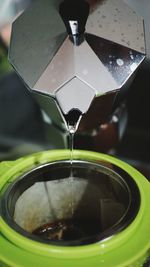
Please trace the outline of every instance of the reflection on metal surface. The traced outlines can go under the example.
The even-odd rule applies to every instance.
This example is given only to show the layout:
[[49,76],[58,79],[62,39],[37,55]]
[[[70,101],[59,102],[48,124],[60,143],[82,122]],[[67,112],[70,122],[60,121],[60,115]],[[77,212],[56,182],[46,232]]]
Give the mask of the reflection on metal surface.
[[137,68],[143,60],[144,56],[144,55],[136,51],[129,48],[110,41],[108,41],[99,37],[95,36],[91,34],[86,34],[86,39],[88,43],[91,47],[102,63],[113,77],[117,85],[117,88],[120,88],[132,74]]
[[43,6],[43,1],[38,0],[28,9],[13,23],[11,41],[9,55],[10,60],[16,70],[20,75],[28,86],[28,87],[32,89],[34,85],[44,71],[46,66],[48,65],[67,35],[65,27],[56,9],[55,5],[58,1],[53,1],[45,0]]
[[[59,103],[63,113],[68,113],[71,109],[78,108],[83,114],[87,111],[92,102],[94,97],[120,89],[129,78],[133,74],[145,57],[145,46],[143,20],[138,16],[121,0],[107,0],[98,2],[90,11],[89,17],[87,12],[84,19],[79,9],[71,10],[69,14],[65,13],[68,6],[61,10],[61,17],[59,13],[59,2],[46,0],[44,3],[38,0],[22,15],[14,22],[13,26],[10,50],[10,60],[15,69],[23,79],[27,86],[36,93],[40,93],[55,97]],[[76,94],[78,98],[75,100],[70,90],[74,81],[74,88],[78,79],[78,87]],[[81,100],[78,90],[82,91],[83,82],[85,87],[87,86],[85,97]],[[59,91],[65,91],[65,99],[60,99]],[[68,27],[71,27],[71,33],[68,38]],[[66,1],[70,8],[69,1]]]
[[143,28],[143,19],[132,10],[124,1],[118,0],[104,0],[97,4],[91,9],[91,13],[87,22],[86,27],[86,31],[89,33],[117,43],[121,45],[137,51],[141,53],[145,53],[145,40]]

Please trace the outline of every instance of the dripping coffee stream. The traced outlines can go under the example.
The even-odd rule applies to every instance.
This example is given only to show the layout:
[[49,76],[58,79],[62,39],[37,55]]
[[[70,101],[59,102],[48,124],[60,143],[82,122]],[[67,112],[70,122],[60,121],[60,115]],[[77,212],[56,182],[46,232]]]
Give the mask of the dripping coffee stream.
[[[73,161],[73,157],[74,141],[74,136],[78,128],[80,121],[82,117],[82,113],[78,110],[74,109],[72,110],[68,113],[68,114],[64,116],[65,121],[67,125],[67,129],[69,134],[69,144],[68,144],[70,152],[70,163],[72,167]],[[71,166],[71,170],[72,172],[72,168]]]
[[[77,130],[79,124],[82,117],[82,113],[77,110],[73,110],[69,112],[70,113],[66,115],[65,118],[67,124],[67,128],[69,133],[69,138],[68,147],[70,151],[70,177],[68,178],[68,182],[69,182],[73,193],[73,187],[72,189],[73,183],[73,178],[74,180],[73,173],[73,158],[74,140],[74,136]],[[74,212],[73,206],[73,196],[72,196],[70,204],[71,210],[72,217]]]

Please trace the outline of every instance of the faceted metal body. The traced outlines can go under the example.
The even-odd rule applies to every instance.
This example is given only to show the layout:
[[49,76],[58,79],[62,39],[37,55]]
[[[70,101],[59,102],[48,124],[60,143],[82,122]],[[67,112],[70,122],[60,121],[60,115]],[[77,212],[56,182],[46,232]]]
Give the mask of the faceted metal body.
[[[68,114],[73,109],[77,109],[82,113],[86,113],[96,97],[117,91],[122,88],[133,74],[145,57],[145,44],[143,19],[135,14],[122,0],[110,0],[98,1],[91,9],[85,27],[85,32],[82,37],[82,41],[77,45],[73,42],[67,32],[63,21],[59,13],[59,7],[60,1],[54,0],[44,0],[46,1],[37,0],[34,4],[19,17],[13,24],[11,41],[9,55],[9,60],[30,90],[38,96],[38,99],[43,98],[50,102],[55,106],[54,117],[59,117],[58,112],[57,103],[64,114]],[[75,25],[76,21],[69,21],[70,25]],[[48,114],[51,109],[44,108]],[[47,100],[47,96],[51,98],[51,100]]]

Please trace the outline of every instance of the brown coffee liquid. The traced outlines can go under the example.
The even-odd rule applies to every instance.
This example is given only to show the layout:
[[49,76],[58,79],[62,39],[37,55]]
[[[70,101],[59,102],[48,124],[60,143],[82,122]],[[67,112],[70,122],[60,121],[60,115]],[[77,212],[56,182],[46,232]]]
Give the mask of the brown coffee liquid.
[[33,234],[45,240],[56,241],[73,241],[84,238],[99,234],[100,234],[100,222],[99,224],[96,220],[94,221],[83,221],[71,219],[67,219],[65,220],[60,220],[52,223],[46,224],[34,230],[32,233]]

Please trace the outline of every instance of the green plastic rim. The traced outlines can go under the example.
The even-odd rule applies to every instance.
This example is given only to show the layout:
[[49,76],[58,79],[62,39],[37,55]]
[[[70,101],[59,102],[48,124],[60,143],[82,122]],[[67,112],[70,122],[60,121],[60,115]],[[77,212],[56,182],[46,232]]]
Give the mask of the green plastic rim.
[[[0,229],[1,233],[0,240],[0,266],[55,266],[59,267],[80,266],[94,267],[101,266],[106,267],[137,266],[141,266],[149,255],[150,247],[150,239],[149,235],[150,227],[150,184],[137,170],[125,163],[111,156],[89,151],[82,151],[76,150],[73,154],[74,159],[95,162],[104,161],[116,165],[128,173],[136,183],[140,191],[141,201],[140,209],[134,221],[125,229],[112,238],[94,244],[74,247],[63,247],[44,244],[34,241],[22,236],[7,225],[5,221],[0,217]],[[70,151],[66,150],[54,150],[34,154],[30,156],[25,157],[13,162],[4,162],[0,164],[0,189],[2,194],[5,187],[19,176],[34,168],[36,166],[50,162],[62,160],[66,160],[70,158]]]

